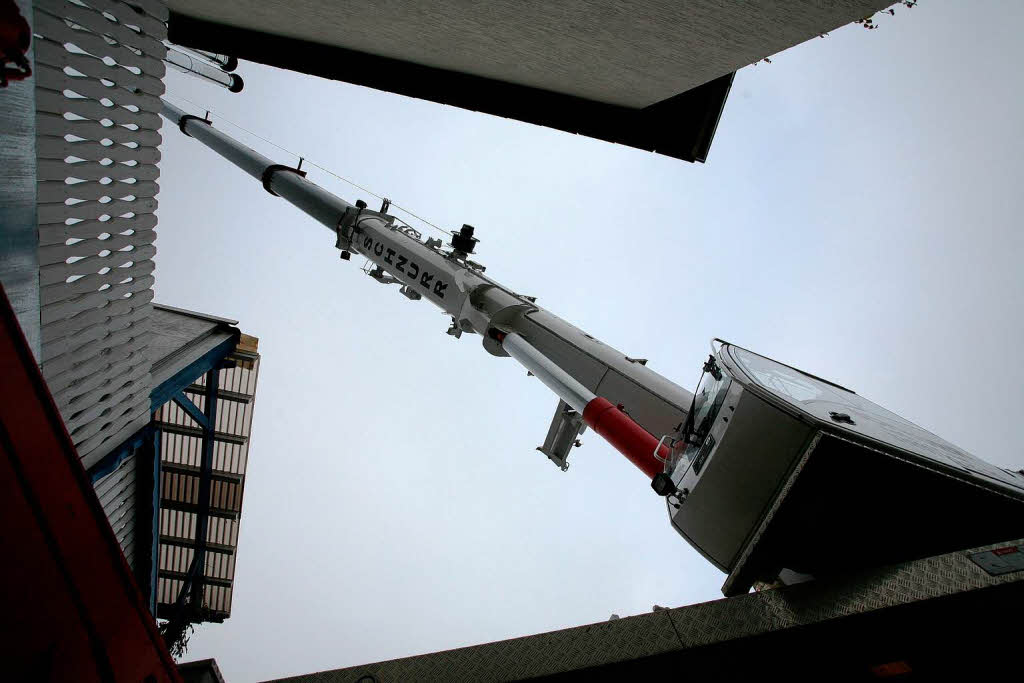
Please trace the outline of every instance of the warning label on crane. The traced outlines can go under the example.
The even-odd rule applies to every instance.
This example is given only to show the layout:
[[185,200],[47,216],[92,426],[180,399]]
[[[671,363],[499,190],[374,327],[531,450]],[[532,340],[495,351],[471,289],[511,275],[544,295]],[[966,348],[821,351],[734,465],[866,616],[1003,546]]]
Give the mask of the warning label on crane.
[[991,575],[995,576],[1024,570],[1024,545],[1012,545],[991,550],[973,553],[968,556],[972,561]]

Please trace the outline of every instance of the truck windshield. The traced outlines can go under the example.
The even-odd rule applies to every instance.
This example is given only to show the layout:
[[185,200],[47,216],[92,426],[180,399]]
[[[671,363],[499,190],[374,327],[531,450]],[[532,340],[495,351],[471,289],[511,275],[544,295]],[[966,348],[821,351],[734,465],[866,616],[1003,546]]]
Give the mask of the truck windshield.
[[704,373],[696,390],[690,418],[688,422],[691,426],[687,436],[686,460],[690,460],[704,441],[711,429],[722,405],[732,380],[726,372],[715,363],[712,370]]

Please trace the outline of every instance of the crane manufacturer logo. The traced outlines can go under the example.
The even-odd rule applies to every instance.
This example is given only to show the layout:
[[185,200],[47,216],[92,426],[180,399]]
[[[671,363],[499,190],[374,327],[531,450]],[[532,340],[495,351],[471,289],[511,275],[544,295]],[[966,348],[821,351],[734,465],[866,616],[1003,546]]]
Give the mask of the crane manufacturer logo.
[[427,294],[432,294],[440,299],[444,299],[448,283],[441,280],[411,259],[395,249],[388,246],[371,236],[364,236],[362,244],[364,254],[368,256],[372,254],[389,266],[388,270],[396,272],[411,282],[425,289]]

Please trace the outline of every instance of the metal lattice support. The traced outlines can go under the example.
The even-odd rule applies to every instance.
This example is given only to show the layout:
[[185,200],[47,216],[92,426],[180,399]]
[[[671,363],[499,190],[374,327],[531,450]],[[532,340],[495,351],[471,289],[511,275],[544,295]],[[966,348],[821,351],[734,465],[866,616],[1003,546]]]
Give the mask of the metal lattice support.
[[130,4],[113,0],[38,0],[35,4],[40,307],[43,373],[86,468],[148,422],[151,360],[147,355],[154,266],[160,119],[158,114],[163,85],[167,8],[157,0],[135,0]]

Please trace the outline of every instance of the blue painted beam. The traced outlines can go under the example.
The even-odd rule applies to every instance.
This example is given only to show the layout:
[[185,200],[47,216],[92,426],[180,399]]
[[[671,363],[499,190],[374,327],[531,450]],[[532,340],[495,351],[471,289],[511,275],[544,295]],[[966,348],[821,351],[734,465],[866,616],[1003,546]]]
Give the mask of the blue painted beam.
[[[233,330],[234,334],[198,358],[152,390],[150,397],[152,412],[174,399],[204,429],[204,445],[207,440],[205,436],[211,424],[204,413],[190,400],[185,396],[183,390],[205,373],[218,378],[218,371],[224,361],[236,347],[241,333],[237,330]],[[154,616],[156,611],[159,559],[160,466],[160,430],[154,430],[153,540],[151,573],[150,602]],[[186,581],[178,600],[179,606],[190,582]]]
[[153,484],[152,501],[152,537],[149,591],[148,599],[151,613],[156,616],[160,536],[161,460],[161,431],[154,429],[152,433],[152,450],[153,454],[152,469]]
[[[127,439],[117,448],[87,471],[93,486],[101,478],[115,471],[130,457],[139,457],[137,485],[151,486],[151,492],[147,495],[140,495],[140,500],[151,499],[153,504],[147,509],[139,508],[136,519],[136,538],[140,539],[144,528],[151,527],[150,546],[150,556],[145,558],[149,565],[136,567],[135,571],[142,587],[148,589],[147,602],[151,611],[155,616],[157,589],[157,574],[159,558],[160,460],[160,433],[151,422]],[[143,473],[146,467],[150,468],[148,475]],[[149,576],[148,582],[140,579]],[[143,556],[138,555],[140,563]]]
[[215,368],[207,373],[205,385],[205,414],[207,425],[203,430],[202,457],[200,468],[198,497],[199,509],[196,526],[195,547],[196,576],[193,580],[191,588],[191,602],[193,606],[202,604],[205,580],[205,554],[211,491],[212,466],[215,442],[213,425],[216,425],[217,409],[217,394],[219,387],[219,371]]
[[[183,611],[186,595],[193,610],[202,605],[205,582],[205,555],[210,503],[213,458],[215,442],[215,433],[212,427],[216,424],[217,408],[217,395],[219,388],[219,368],[215,366],[206,373],[205,386],[205,410],[197,416],[193,415],[202,426],[203,432],[199,478],[198,503],[193,557],[187,574],[182,584],[175,602],[175,619],[184,618]],[[197,412],[199,408],[180,392],[172,398],[180,404],[184,402]],[[186,410],[192,413],[187,406],[183,405]]]
[[153,427],[151,422],[124,441],[120,446],[109,453],[87,470],[91,483],[95,484],[100,479],[116,470],[125,460],[134,455],[137,449],[150,438]]
[[191,400],[185,395],[183,391],[180,391],[171,398],[176,403],[194,420],[203,428],[204,432],[211,429],[211,426],[202,410]]
[[[146,568],[150,577],[148,600],[152,614],[156,614],[159,560],[160,462],[160,431],[151,423],[131,436],[88,470],[92,483],[114,471],[127,459],[139,453],[140,447],[146,446],[145,455],[152,451],[151,473],[152,489],[152,515],[145,526],[152,526],[150,567]],[[234,334],[182,369],[151,392],[151,410],[155,410],[173,399],[178,404],[203,427],[205,436],[210,424],[206,416],[182,391],[205,373],[218,377],[217,371],[236,347],[240,333],[234,329]],[[212,431],[208,440],[204,435],[204,459],[206,441],[211,442],[210,465],[212,470]],[[209,476],[207,476],[207,497],[209,497]],[[202,534],[205,545],[205,527]]]

